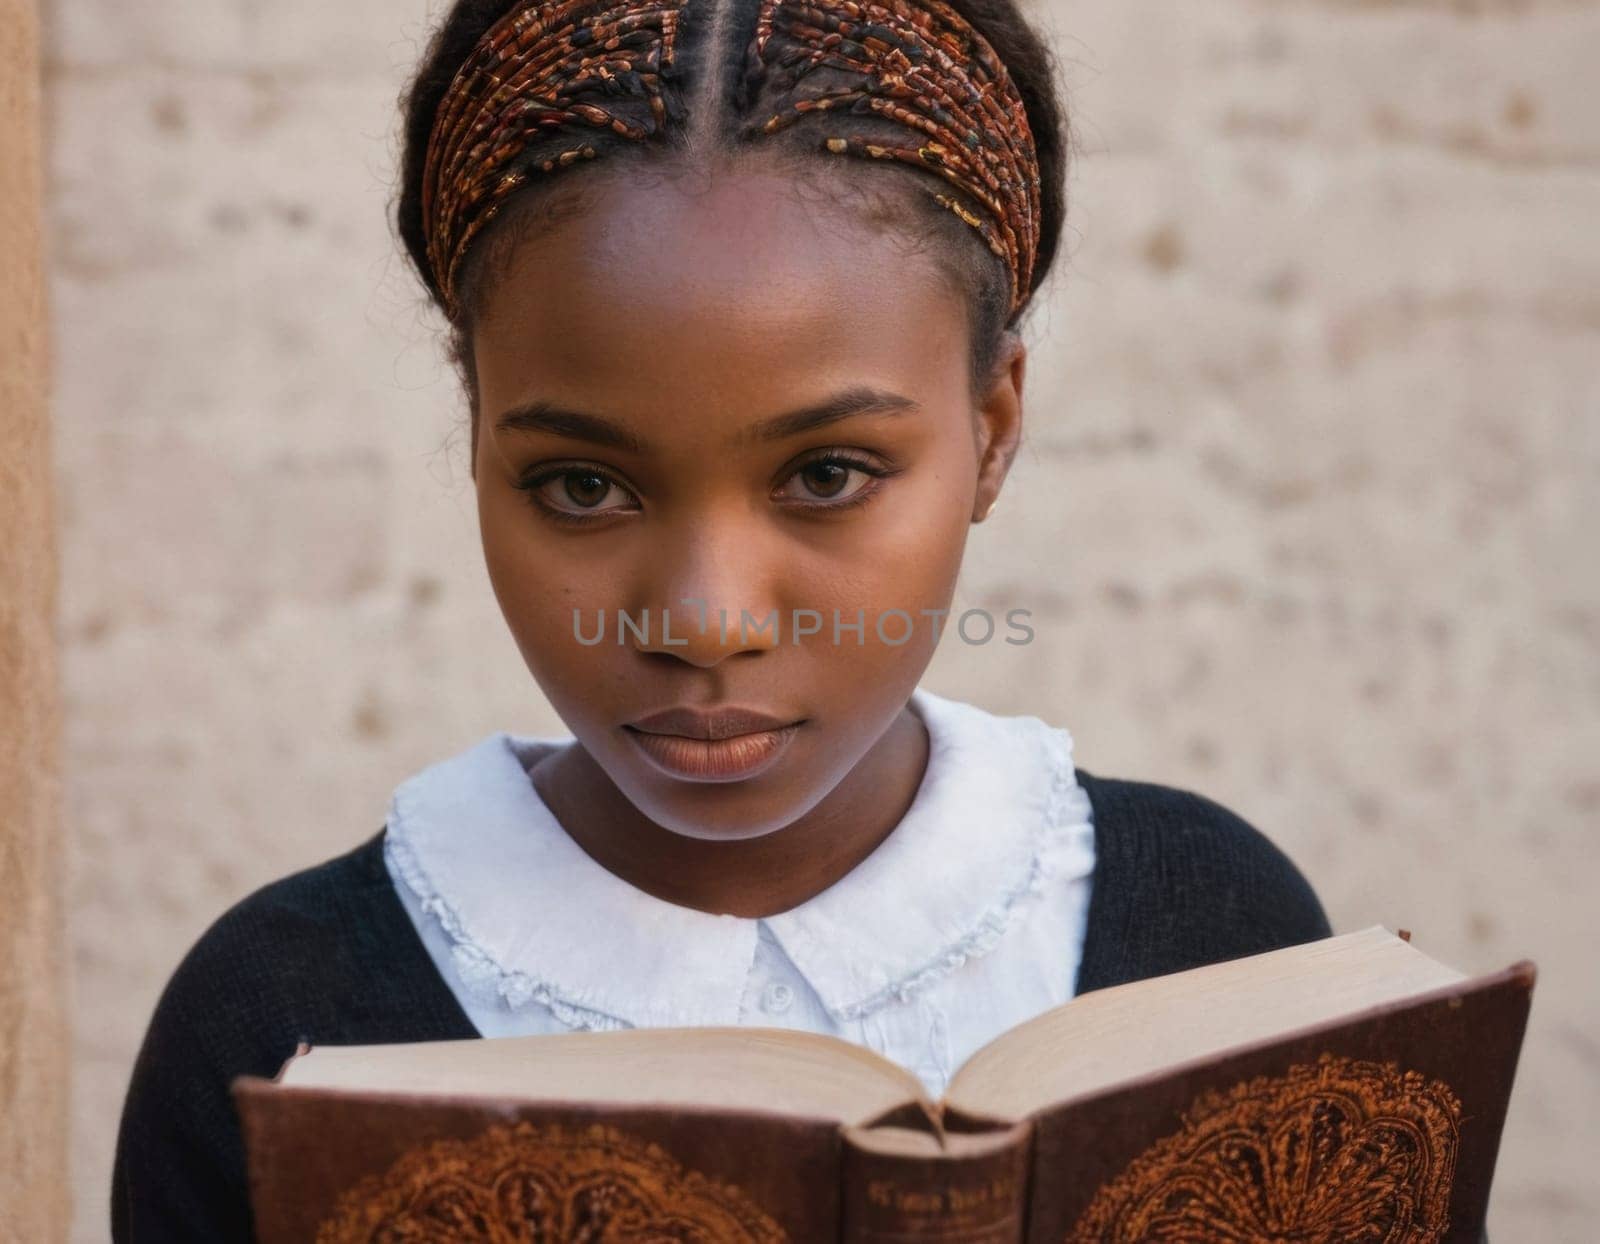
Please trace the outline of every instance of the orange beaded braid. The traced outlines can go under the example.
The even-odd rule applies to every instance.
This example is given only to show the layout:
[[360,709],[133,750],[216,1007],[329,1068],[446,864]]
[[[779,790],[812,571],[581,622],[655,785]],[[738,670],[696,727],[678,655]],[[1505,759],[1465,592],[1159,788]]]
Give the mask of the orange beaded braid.
[[[826,134],[819,145],[826,152],[909,162],[933,172],[961,194],[930,193],[976,231],[1011,273],[1011,313],[1026,303],[1039,242],[1039,170],[1024,104],[990,44],[944,0],[761,0],[744,72],[746,87],[780,87],[789,101],[744,130],[746,139],[771,134],[815,113],[873,114],[914,137],[910,143]],[[595,146],[581,140],[531,166],[517,158],[541,133],[578,125],[610,130],[627,138],[652,139],[685,117],[676,91],[662,91],[662,79],[674,76],[677,31],[685,0],[536,0],[517,6],[488,29],[447,88],[431,131],[422,182],[421,208],[430,265],[450,319],[457,319],[456,280],[467,245],[536,169],[546,173],[598,154]],[[800,84],[819,68],[833,85]],[[600,90],[605,104],[573,99]],[[809,94],[788,96],[796,85]]]
[[914,136],[910,144],[828,135],[821,145],[827,152],[905,161],[929,169],[965,193],[990,219],[985,220],[956,198],[935,192],[935,199],[979,231],[991,250],[1005,261],[1012,278],[1011,313],[1027,300],[1039,241],[1040,202],[1037,156],[1024,104],[992,46],[944,0],[762,0],[750,56],[756,66],[777,66],[786,89],[821,67],[841,70],[864,81],[800,97],[758,125],[760,133],[771,134],[814,112],[875,113],[899,123]]
[[[673,64],[681,3],[640,0],[611,4],[589,0],[519,5],[488,29],[459,70],[439,106],[431,132],[422,182],[422,211],[430,264],[452,321],[458,316],[454,281],[467,244],[494,217],[504,199],[527,179],[529,169],[506,171],[534,135],[574,124],[611,129],[626,137],[644,139],[662,131],[668,118],[682,119],[677,104],[661,91],[662,70]],[[571,99],[580,92],[593,92],[597,85],[608,96],[642,97],[648,101],[648,117],[633,121],[613,109]],[[546,173],[598,154],[591,144],[579,142],[538,165]]]

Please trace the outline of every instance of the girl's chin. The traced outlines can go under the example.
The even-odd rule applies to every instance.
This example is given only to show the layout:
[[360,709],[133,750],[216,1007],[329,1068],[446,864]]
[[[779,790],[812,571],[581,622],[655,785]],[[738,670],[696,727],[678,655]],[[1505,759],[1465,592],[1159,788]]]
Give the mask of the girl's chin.
[[650,821],[679,836],[698,840],[732,842],[763,838],[795,823],[821,799],[807,796],[803,785],[790,781],[795,776],[782,765],[765,771],[760,778],[731,781],[694,781],[668,777],[647,764],[633,774],[631,801]]

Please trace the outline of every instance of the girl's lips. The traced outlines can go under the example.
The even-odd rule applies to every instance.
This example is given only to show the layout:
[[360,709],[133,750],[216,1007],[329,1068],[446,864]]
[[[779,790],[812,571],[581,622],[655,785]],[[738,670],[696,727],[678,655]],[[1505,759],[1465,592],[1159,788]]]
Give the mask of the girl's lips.
[[780,729],[760,731],[714,740],[645,732],[632,727],[624,727],[628,735],[655,766],[669,776],[696,781],[731,781],[751,777],[765,769],[777,759],[803,723],[796,723]]

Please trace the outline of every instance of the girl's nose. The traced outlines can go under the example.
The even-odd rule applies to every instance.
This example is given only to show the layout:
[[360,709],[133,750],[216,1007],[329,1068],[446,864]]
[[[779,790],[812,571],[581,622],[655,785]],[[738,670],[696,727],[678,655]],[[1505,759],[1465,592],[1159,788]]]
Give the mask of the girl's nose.
[[[647,589],[639,594],[641,607],[631,611],[634,623],[625,634],[637,651],[668,653],[697,666],[710,666],[730,655],[778,647],[784,638],[773,585],[776,574],[774,561],[751,532],[726,519],[715,525],[702,521],[686,532],[677,547],[656,547],[644,574]],[[638,625],[647,611],[649,627]]]
[[686,597],[669,606],[649,610],[649,627],[633,626],[627,634],[637,651],[669,653],[695,666],[708,667],[733,654],[776,648],[781,641],[780,617],[777,609],[753,610],[746,606],[723,604],[697,597]]

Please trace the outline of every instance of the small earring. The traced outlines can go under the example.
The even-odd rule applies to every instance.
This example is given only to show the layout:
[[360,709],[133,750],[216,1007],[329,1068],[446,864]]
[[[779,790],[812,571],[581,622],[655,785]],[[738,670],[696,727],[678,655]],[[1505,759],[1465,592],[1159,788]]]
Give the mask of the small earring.
[[993,513],[998,501],[998,497],[995,497],[990,503],[978,521],[987,521],[991,514]]

